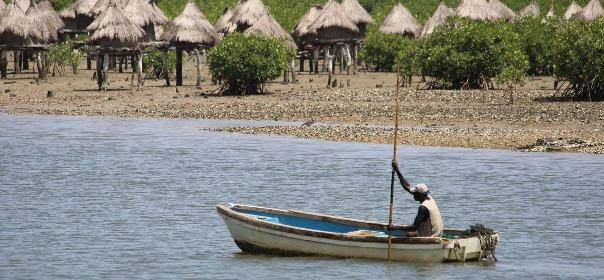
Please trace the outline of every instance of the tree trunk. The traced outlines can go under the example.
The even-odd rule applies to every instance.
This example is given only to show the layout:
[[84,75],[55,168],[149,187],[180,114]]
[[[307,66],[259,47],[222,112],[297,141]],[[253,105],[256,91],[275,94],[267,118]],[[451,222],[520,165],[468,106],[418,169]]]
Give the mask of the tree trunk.
[[162,69],[166,83],[166,86],[170,87],[170,80],[168,68],[168,63],[167,50],[163,50],[162,53]]
[[176,60],[177,58],[176,65],[176,86],[182,86],[183,82],[182,72],[183,54],[183,50],[181,49],[177,49],[176,52]]
[[201,58],[200,53],[198,49],[195,49],[194,51],[196,56],[197,80],[196,85],[197,87],[201,86],[202,81],[201,74]]

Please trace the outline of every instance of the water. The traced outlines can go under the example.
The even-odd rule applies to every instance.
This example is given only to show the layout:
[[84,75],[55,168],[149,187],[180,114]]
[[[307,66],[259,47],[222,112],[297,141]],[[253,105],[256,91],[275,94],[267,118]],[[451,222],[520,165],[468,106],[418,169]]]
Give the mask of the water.
[[[579,278],[598,279],[604,275],[602,251],[604,238],[600,231],[604,226],[603,207],[604,157],[578,154],[549,154],[405,146],[400,148],[400,165],[412,183],[429,182],[446,226],[464,227],[479,222],[500,230],[503,238],[497,249],[498,263],[435,264],[387,263],[382,261],[321,258],[292,258],[244,254],[239,252],[214,208],[217,203],[236,202],[281,208],[292,208],[357,218],[386,221],[388,207],[391,146],[313,141],[283,137],[249,136],[201,131],[205,127],[233,125],[233,121],[125,119],[0,115],[0,279],[135,279],[139,278],[198,279],[408,279],[417,277],[435,279],[518,279],[522,277],[557,279]],[[399,188],[396,194],[395,222],[411,223],[418,205]]]

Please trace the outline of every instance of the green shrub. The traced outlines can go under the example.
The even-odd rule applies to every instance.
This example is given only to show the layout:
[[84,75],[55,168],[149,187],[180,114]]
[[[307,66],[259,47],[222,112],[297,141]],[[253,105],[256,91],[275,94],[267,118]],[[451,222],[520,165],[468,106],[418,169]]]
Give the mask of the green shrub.
[[287,49],[283,41],[270,37],[258,35],[252,35],[237,33],[232,33],[224,38],[224,39],[208,52],[208,60],[213,78],[225,83],[225,92],[231,94],[250,94],[262,92],[264,83],[280,76],[286,69],[294,54]]
[[52,45],[48,52],[47,68],[52,70],[53,74],[57,74],[60,76],[66,75],[66,66],[72,67],[74,74],[77,73],[77,68],[83,56],[83,52],[78,50],[72,49],[71,43],[69,41]]
[[369,34],[361,45],[361,48],[359,53],[359,57],[368,64],[372,65],[376,71],[393,71],[395,67],[398,54],[404,49],[412,44],[414,40],[404,36],[393,34],[385,34],[378,32],[373,32]]
[[454,17],[447,20],[442,28],[438,28],[427,38],[423,42],[418,52],[417,62],[421,68],[422,75],[435,78],[434,85],[441,87],[458,89],[463,88],[485,88],[492,85],[493,79],[497,78],[497,83],[505,83],[522,80],[528,68],[528,59],[524,53],[517,34],[511,30],[511,26],[503,22],[482,22]]
[[551,75],[553,70],[551,61],[552,49],[552,35],[556,33],[557,26],[559,25],[560,21],[556,20],[551,20],[545,21],[541,18],[537,17],[523,17],[515,22],[513,25],[514,30],[518,35],[524,51],[528,57],[529,63],[528,75]]
[[558,78],[569,81],[569,85],[565,91],[565,95],[579,99],[604,99],[604,19],[599,20],[591,22],[580,21],[572,21],[561,27],[554,39],[553,53],[554,73]]
[[[163,52],[157,50],[146,54],[143,58],[143,63],[146,68],[146,72],[151,72],[150,75],[157,79],[162,78],[163,68]],[[167,51],[167,66],[169,73],[173,73],[176,66],[176,51]]]

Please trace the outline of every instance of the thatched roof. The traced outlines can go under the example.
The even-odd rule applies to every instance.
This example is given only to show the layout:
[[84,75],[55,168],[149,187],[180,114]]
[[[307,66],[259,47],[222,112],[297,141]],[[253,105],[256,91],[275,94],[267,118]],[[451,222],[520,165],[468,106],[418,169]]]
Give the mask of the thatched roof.
[[51,3],[47,0],[42,0],[38,5],[38,6],[44,13],[46,23],[47,22],[51,25],[53,29],[59,30],[64,27],[65,24],[58,14],[54,9]]
[[486,0],[464,0],[456,9],[456,13],[458,16],[465,17],[477,20],[494,20],[499,19],[503,17],[499,12],[492,8]]
[[214,25],[215,29],[218,31],[222,30],[226,27],[230,20],[233,14],[233,12],[231,9],[227,8],[226,7],[224,12]]
[[310,25],[313,23],[321,11],[323,6],[319,5],[312,5],[307,13],[300,18],[294,27],[292,34],[295,38],[300,38],[308,34]]
[[580,15],[583,19],[590,20],[594,20],[600,17],[604,16],[604,9],[601,4],[599,0],[591,0],[583,9],[582,13]]
[[117,0],[110,0],[107,9],[94,20],[87,29],[88,31],[92,32],[90,39],[91,41],[101,43],[134,45],[146,35],[143,29],[135,24],[128,18],[123,10],[119,5]]
[[2,13],[2,12],[6,6],[6,3],[5,5],[4,0],[0,0],[0,13]]
[[266,14],[259,20],[253,25],[247,29],[244,33],[262,34],[274,37],[285,41],[287,47],[294,50],[298,48],[290,34],[285,31],[270,14]]
[[17,5],[19,7],[25,12],[28,10],[31,4],[31,1],[29,0],[13,0]]
[[579,5],[574,1],[572,1],[572,2],[567,9],[564,14],[565,19],[570,19],[577,14],[583,12],[583,10],[580,5]]
[[343,0],[341,5],[344,10],[345,14],[351,19],[353,23],[358,24],[364,24],[373,23],[374,21],[367,11],[363,8],[357,0]]
[[59,14],[62,18],[75,18],[77,14],[78,15],[85,15],[89,14],[91,10],[94,6],[96,4],[97,0],[77,0],[68,8],[63,11]]
[[110,2],[115,1],[116,1],[117,6],[123,9],[124,8],[128,1],[129,0],[98,0],[90,10],[87,15],[95,18],[101,14],[108,9]]
[[382,25],[380,26],[379,31],[386,34],[396,34],[409,36],[416,37],[420,35],[421,31],[421,26],[419,23],[407,9],[399,2],[397,5],[395,5],[391,11],[385,19]]
[[546,18],[550,18],[555,17],[555,13],[553,5],[551,6],[550,7],[550,8],[547,14],[546,13]]
[[515,18],[516,17],[516,13],[511,9],[503,3],[498,0],[489,0],[489,3],[494,10],[495,10],[505,18],[511,20]]
[[536,17],[540,15],[540,9],[537,3],[535,2],[533,2],[520,11],[520,17]]
[[48,43],[56,41],[58,38],[58,32],[60,27],[56,25],[52,18],[48,16],[48,12],[43,9],[33,1],[32,1],[30,6],[25,15],[27,17],[29,26],[28,27],[29,35],[32,40],[36,43]]
[[423,37],[433,32],[435,28],[445,23],[447,17],[455,15],[454,9],[450,8],[445,4],[441,2],[434,13],[430,18],[424,25],[420,36]]
[[149,4],[150,4],[153,10],[153,17],[161,20],[157,22],[163,21],[162,25],[168,22],[168,20],[163,11],[156,5],[155,0],[149,0]]
[[261,0],[240,0],[236,7],[234,9],[231,18],[228,23],[223,30],[218,30],[226,33],[230,33],[236,31],[243,31],[253,25],[258,21],[264,16],[269,13],[267,9]]
[[125,7],[124,6],[124,11],[130,20],[134,23],[142,27],[148,25],[162,25],[168,22],[164,15],[160,16],[156,14],[149,0],[129,0]]
[[344,12],[343,9],[339,3],[333,0],[329,0],[325,5],[313,23],[308,29],[309,33],[316,34],[322,29],[334,28],[346,30],[353,32],[358,32],[359,30],[357,27]]
[[197,45],[211,45],[215,44],[219,37],[219,36],[214,27],[208,20],[196,4],[191,0],[189,0],[183,11],[169,23],[162,35],[162,40],[163,40],[173,43],[177,43]]
[[0,14],[0,40],[4,43],[12,43],[16,42],[22,44],[26,42],[30,37],[29,30],[29,22],[25,15],[25,12],[18,6],[15,1],[5,7],[1,16]]

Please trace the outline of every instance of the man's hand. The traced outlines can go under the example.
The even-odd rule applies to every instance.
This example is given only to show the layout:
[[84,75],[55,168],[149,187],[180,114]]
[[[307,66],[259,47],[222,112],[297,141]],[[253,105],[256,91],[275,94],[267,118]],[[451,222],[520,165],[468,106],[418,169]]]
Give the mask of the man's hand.
[[399,169],[398,166],[397,162],[394,160],[393,159],[391,165],[393,169],[397,170]]

